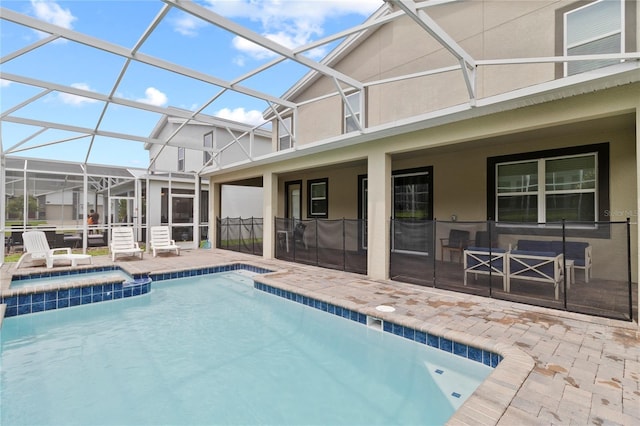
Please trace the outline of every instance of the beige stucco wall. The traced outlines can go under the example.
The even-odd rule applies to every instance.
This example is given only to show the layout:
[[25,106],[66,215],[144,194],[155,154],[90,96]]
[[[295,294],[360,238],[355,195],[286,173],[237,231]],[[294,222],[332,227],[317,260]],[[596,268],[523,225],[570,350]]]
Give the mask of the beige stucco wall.
[[[603,143],[608,141],[610,148],[610,207],[599,220],[603,221],[624,222],[628,216],[637,223],[636,195],[636,140],[634,123],[627,120],[613,120],[607,125],[605,120],[590,124],[583,123],[566,129],[557,129],[555,133],[535,133],[502,138],[496,143],[490,140],[479,143],[448,147],[445,152],[427,152],[393,162],[393,170],[426,166],[433,166],[434,176],[434,217],[448,222],[455,213],[459,222],[486,220],[487,204],[487,157]],[[610,238],[576,238],[582,241],[588,239],[594,248],[594,277],[625,279],[626,265],[621,263],[626,257],[626,225],[620,223],[612,225]],[[501,248],[515,247],[518,239],[533,238],[520,235],[501,235],[499,241]],[[448,228],[454,224],[443,227],[436,238],[447,238]],[[463,225],[463,227],[472,231],[482,229],[482,225],[475,226]],[[415,137],[429,138],[428,133],[423,134],[417,133]],[[632,259],[637,252],[637,244],[634,244]],[[632,235],[632,240],[637,241],[636,235]]]
[[288,175],[280,178],[278,186],[279,199],[278,200],[278,217],[284,217],[285,213],[285,183],[289,181],[302,180],[302,219],[309,219],[308,214],[308,191],[307,184],[309,180],[327,178],[328,180],[328,197],[329,219],[340,219],[342,218],[353,219],[357,218],[358,199],[357,176],[363,174],[367,173],[366,161],[362,165],[340,168],[329,168],[297,173],[293,175]]
[[[635,84],[599,92],[464,120],[423,130],[379,139],[313,154],[304,155],[304,150],[299,150],[286,159],[230,172],[223,172],[212,180],[220,182],[272,173],[278,176],[278,207],[272,211],[274,216],[284,216],[284,181],[289,180],[330,177],[330,218],[357,218],[357,174],[372,173],[367,160],[375,153],[378,159],[390,154],[392,170],[424,166],[434,166],[434,216],[440,220],[445,220],[455,213],[460,221],[486,219],[486,158],[493,156],[606,142],[610,142],[610,210],[637,212],[638,205],[636,135],[636,110],[640,109],[640,85]],[[620,250],[624,243],[617,239],[615,247],[604,240],[594,243],[594,253],[620,254],[616,259],[626,256]],[[638,227],[632,229],[633,280],[637,280]],[[594,275],[607,273],[607,257],[600,255],[594,266]],[[377,254],[377,262],[383,261],[383,255],[389,246],[372,247],[370,238],[369,250]],[[369,222],[370,229],[384,230],[388,215],[383,224]],[[306,217],[306,197],[303,195],[303,210]],[[337,182],[340,187],[336,192],[333,182]],[[385,239],[379,239],[379,244],[386,244]],[[303,183],[303,194],[307,184]],[[344,198],[337,195],[346,194]]]
[[[570,2],[547,1],[508,2],[498,1],[475,1],[449,4],[426,9],[430,15],[474,60],[555,56],[556,37],[563,32],[556,31],[556,9],[567,6]],[[408,17],[403,17],[381,27],[335,66],[337,70],[364,82],[373,82],[404,75],[458,65],[458,61],[423,29]],[[366,125],[372,126],[468,102],[469,95],[461,70],[367,86]],[[555,64],[479,66],[475,80],[476,98],[482,98],[552,80],[555,76]],[[299,108],[297,133],[298,143],[302,144],[338,135],[342,132],[342,102],[339,96]],[[331,93],[338,93],[333,80],[322,78],[297,97],[295,101],[309,100]]]

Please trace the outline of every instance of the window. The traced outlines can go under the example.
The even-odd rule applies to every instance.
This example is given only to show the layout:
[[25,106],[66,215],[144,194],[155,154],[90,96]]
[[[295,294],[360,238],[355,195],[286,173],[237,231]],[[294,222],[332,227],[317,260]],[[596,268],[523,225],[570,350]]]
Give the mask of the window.
[[178,147],[178,171],[184,171],[185,169],[185,148],[183,147]]
[[488,158],[490,188],[488,217],[500,222],[541,223],[559,222],[564,219],[571,222],[590,222],[599,221],[609,204],[608,160],[609,152],[608,144],[594,145],[510,156]]
[[431,180],[430,168],[394,172],[393,177],[393,219],[431,219],[432,215]]
[[292,139],[291,135],[292,125],[292,117],[286,117],[281,119],[283,120],[278,122],[278,150],[283,150],[288,149],[292,147]]
[[346,96],[346,102],[344,106],[344,125],[345,133],[356,131],[360,129],[361,122],[360,105],[360,92],[357,92]]
[[328,218],[328,178],[323,179],[309,180],[308,183],[308,217],[317,218]]
[[[599,0],[569,11],[564,14],[564,54],[568,56],[595,54],[624,53],[624,28],[625,2],[621,0]],[[589,61],[570,62],[565,64],[565,75],[571,75],[619,63],[619,60],[595,60]]]
[[211,150],[213,147],[213,132],[209,132],[204,135],[203,142],[203,149],[204,147],[203,156],[203,165],[207,165],[212,158],[212,154]]

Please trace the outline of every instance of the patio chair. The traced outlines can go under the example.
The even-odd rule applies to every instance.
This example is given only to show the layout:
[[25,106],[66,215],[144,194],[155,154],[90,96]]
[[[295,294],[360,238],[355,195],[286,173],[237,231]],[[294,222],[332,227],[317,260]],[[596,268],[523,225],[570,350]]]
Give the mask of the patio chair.
[[300,222],[298,222],[295,226],[293,232],[293,234],[294,246],[296,242],[301,242],[305,249],[308,249],[308,246],[304,236],[306,229],[307,225]]
[[458,252],[458,258],[460,264],[462,261],[463,255],[463,251],[469,246],[470,242],[470,232],[465,230],[451,229],[448,238],[441,238],[441,258],[443,262],[445,260],[444,253],[446,250],[449,254],[449,260],[452,261],[452,252]]
[[[45,233],[42,231],[27,231],[22,234],[22,238],[24,245],[24,252],[16,264],[16,268],[19,268],[23,261],[28,258],[32,260],[44,260],[47,268],[52,268],[55,260],[70,261],[71,266],[76,266],[78,260],[88,260],[91,265],[93,256],[82,254],[72,254],[70,248],[58,248],[50,249]],[[56,252],[63,252],[57,255]]]
[[18,232],[14,231],[11,234],[9,241],[9,252],[24,251],[24,247],[22,235],[22,232]]
[[168,226],[151,226],[150,248],[152,249],[153,257],[156,257],[158,251],[175,251],[178,256],[180,253],[180,247],[176,244],[174,240],[170,238],[170,232]]
[[134,256],[139,255],[141,260],[143,257],[143,252],[140,248],[137,241],[134,238],[133,228],[129,227],[121,227],[112,229],[112,240],[110,245],[110,249],[112,256],[112,261],[115,261],[116,256],[119,254],[130,256]]

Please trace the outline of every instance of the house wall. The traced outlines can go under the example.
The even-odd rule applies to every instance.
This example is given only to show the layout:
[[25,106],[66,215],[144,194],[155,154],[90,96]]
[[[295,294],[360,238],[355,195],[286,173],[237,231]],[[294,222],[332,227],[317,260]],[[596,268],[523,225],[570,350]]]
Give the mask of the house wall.
[[[161,149],[162,151],[155,162],[153,169],[164,171],[177,171],[178,163],[178,148],[174,146],[165,146],[163,150],[162,145],[154,144],[149,147],[149,158],[153,159]],[[171,140],[171,144],[183,144],[183,146],[192,146],[203,147],[203,134],[210,130],[209,126],[197,124],[190,124],[183,127],[176,137]],[[203,162],[203,153],[200,151],[185,149],[185,171],[194,171],[202,168]],[[157,139],[164,140],[168,138],[181,124],[168,122],[156,136]]]
[[[546,57],[561,55],[557,50],[562,45],[561,10],[579,2],[550,0],[509,2],[477,0],[453,3],[427,8],[426,12],[475,60],[511,58]],[[334,65],[335,69],[361,81],[370,83],[404,75],[458,65],[457,60],[409,17],[405,16],[379,28],[338,63]],[[469,101],[469,95],[461,70],[367,86],[366,93],[365,121],[369,127],[390,123],[409,117],[463,104]],[[331,97],[301,106],[298,110],[296,137],[299,145],[338,136],[343,132],[343,104],[333,80],[321,77],[293,99],[297,103],[333,93]],[[554,80],[557,76],[557,67],[555,63],[478,66],[475,81],[476,98],[484,98]],[[627,32],[629,49],[634,49],[638,44],[638,31],[631,27]],[[627,15],[638,15],[638,9],[633,2],[627,2]],[[347,92],[352,88],[342,87]]]
[[248,218],[253,217],[258,218],[262,218],[263,214],[263,188],[259,187],[242,186],[234,185],[223,185],[221,189],[221,218],[239,218],[237,217]]
[[[176,137],[172,139],[171,143],[187,147],[191,146],[198,149],[185,149],[185,164],[184,171],[191,172],[200,170],[204,164],[204,156],[201,150],[205,133],[214,132],[214,143],[213,148],[219,150],[226,148],[220,155],[220,160],[224,165],[248,159],[246,152],[255,155],[263,155],[271,152],[271,136],[267,134],[255,134],[252,143],[249,134],[240,137],[244,132],[234,131],[234,136],[239,138],[242,148],[236,144],[226,147],[234,138],[225,128],[218,128],[213,126],[200,124],[188,124],[182,128]],[[156,160],[154,169],[162,171],[178,171],[178,146],[166,146]],[[161,140],[168,138],[181,124],[168,122],[160,131],[156,137]],[[160,150],[162,145],[154,144],[149,147],[149,156],[151,160]]]
[[[375,159],[390,155],[392,170],[426,166],[433,166],[434,182],[434,216],[440,220],[447,220],[455,213],[460,221],[487,220],[487,157],[608,142],[610,146],[610,211],[616,212],[637,212],[638,200],[637,175],[637,111],[640,107],[640,85],[635,84],[622,87],[459,121],[426,129],[306,155],[300,150],[299,155],[268,164],[221,174],[212,178],[215,183],[261,175],[275,175],[278,180],[277,210],[265,209],[265,215],[284,217],[284,181],[303,179],[303,217],[306,217],[306,180],[323,177],[329,178],[329,219],[357,218],[357,175],[367,173],[380,173],[376,167],[370,168],[368,163]],[[607,246],[612,240],[599,239],[593,253],[619,253],[624,258],[626,244],[617,239],[615,246]],[[636,213],[632,230],[632,247],[633,279],[637,280],[638,237]],[[382,223],[369,222],[370,237],[384,234],[389,215],[383,214],[385,218]],[[369,239],[369,253],[376,249],[378,260],[374,263],[379,266],[390,248],[383,242],[375,249]],[[608,273],[607,257],[601,256],[595,263],[594,274]],[[370,186],[370,199],[376,189]]]
[[278,217],[284,217],[286,213],[285,198],[285,183],[290,181],[302,180],[302,220],[311,219],[308,215],[308,181],[316,179],[328,178],[328,213],[329,219],[357,219],[357,214],[358,202],[357,195],[358,191],[357,184],[357,176],[361,174],[367,174],[366,162],[360,165],[352,166],[347,166],[343,168],[335,168],[319,169],[306,172],[301,172],[291,175],[280,177],[278,181]]

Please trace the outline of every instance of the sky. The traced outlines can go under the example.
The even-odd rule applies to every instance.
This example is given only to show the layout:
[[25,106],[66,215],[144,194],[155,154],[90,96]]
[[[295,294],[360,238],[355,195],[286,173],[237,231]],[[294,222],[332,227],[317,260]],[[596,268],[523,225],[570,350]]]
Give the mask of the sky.
[[[204,0],[197,3],[259,34],[291,49],[361,23],[383,4],[383,0]],[[137,52],[231,82],[275,58],[273,54],[246,40],[172,7]],[[129,49],[136,45],[146,30],[165,4],[157,0],[80,0],[72,1],[24,0],[18,1],[2,0],[1,7]],[[3,114],[34,96],[38,98],[11,113],[10,117],[29,118],[94,129],[100,121],[100,129],[148,137],[162,115],[113,104],[105,108],[104,102],[54,91],[48,94],[42,89],[0,79],[0,110]],[[0,66],[1,72],[109,95],[126,63],[124,58],[71,41],[59,39],[5,61]],[[75,132],[51,129],[43,131],[41,127],[4,121],[0,130],[2,149],[12,155],[83,162],[89,151],[88,162],[146,168],[150,158],[142,143],[97,136],[89,152],[90,139]],[[132,61],[115,90],[114,96],[162,107],[176,107],[194,112],[219,92],[219,87]],[[206,108],[203,113],[250,124],[260,124],[268,103],[230,90]],[[286,61],[239,84],[245,87],[279,97],[309,70],[291,61]],[[48,35],[6,20],[0,20],[0,57],[4,58],[43,39]],[[307,57],[320,61],[338,42],[308,51]],[[36,149],[27,149],[39,145],[46,145]]]

